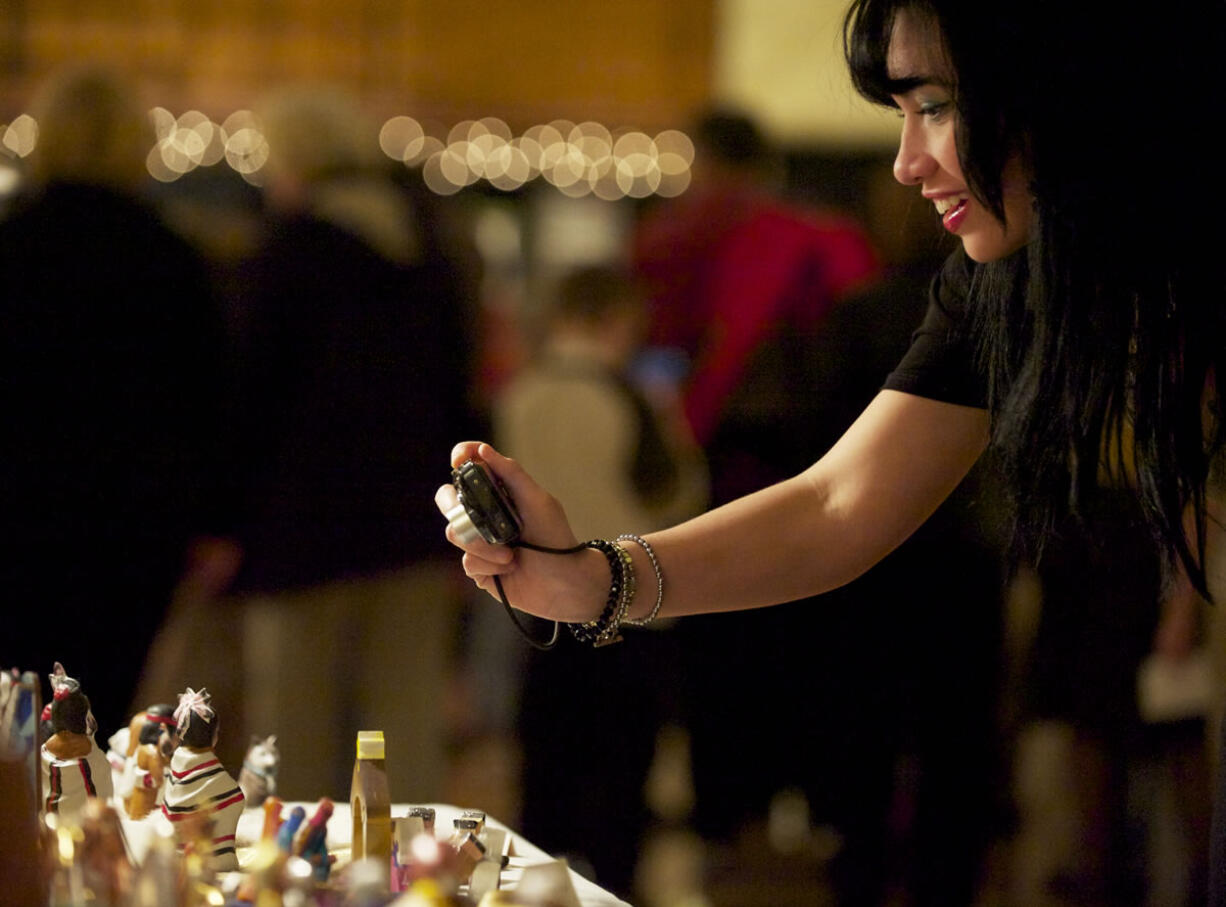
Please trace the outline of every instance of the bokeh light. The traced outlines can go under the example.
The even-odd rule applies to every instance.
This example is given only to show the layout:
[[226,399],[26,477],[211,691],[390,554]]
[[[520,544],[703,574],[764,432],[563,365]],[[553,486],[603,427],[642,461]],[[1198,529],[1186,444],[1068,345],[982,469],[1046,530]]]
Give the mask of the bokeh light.
[[397,116],[388,120],[380,130],[379,141],[381,150],[392,160],[408,163],[415,159],[423,149],[427,137],[421,123],[409,116]]
[[539,177],[565,195],[578,198],[591,194],[606,201],[657,195],[675,197],[689,188],[695,151],[691,138],[677,129],[664,130],[653,137],[639,130],[613,130],[595,121],[574,122],[563,118],[531,126],[516,137],[506,122],[496,117],[463,120],[435,133],[410,116],[388,118],[380,133],[380,146],[386,156],[410,166],[422,166],[422,177],[430,191],[447,196],[483,180],[496,189],[509,192],[518,190]]
[[[481,181],[500,191],[515,192],[539,178],[570,198],[591,195],[607,201],[656,195],[673,197],[688,190],[695,151],[692,140],[680,130],[667,129],[653,137],[639,130],[613,129],[599,122],[562,119],[530,126],[518,136],[502,118],[465,119],[447,127],[399,114],[384,121],[377,140],[385,157],[417,170],[429,191],[450,196]],[[259,186],[270,149],[257,118],[250,110],[235,110],[219,123],[200,110],[189,110],[179,115],[161,106],[149,110],[156,142],[147,155],[146,167],[152,178],[169,183],[199,167],[213,167],[223,162],[252,184]],[[28,155],[37,143],[38,124],[26,113],[0,126],[0,151],[19,158]]]
[[29,155],[34,149],[37,143],[38,135],[38,127],[36,121],[28,114],[22,113],[2,129],[2,138],[0,138],[0,145],[12,154],[23,158]]
[[422,178],[428,189],[436,194],[443,196],[453,195],[458,192],[463,186],[453,182],[446,178],[442,172],[441,162],[444,152],[440,150],[430,155],[423,166],[422,171]]
[[259,184],[258,172],[266,163],[269,153],[268,144],[262,132],[256,126],[248,125],[240,128],[232,134],[228,134],[225,144],[225,158],[228,164],[249,182]]

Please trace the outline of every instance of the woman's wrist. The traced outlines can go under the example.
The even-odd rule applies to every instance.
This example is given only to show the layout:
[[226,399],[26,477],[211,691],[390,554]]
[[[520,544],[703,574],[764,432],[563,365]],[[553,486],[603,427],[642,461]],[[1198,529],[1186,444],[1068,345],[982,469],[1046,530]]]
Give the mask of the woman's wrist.
[[583,566],[583,585],[584,591],[578,601],[571,603],[571,608],[582,603],[581,613],[576,617],[569,619],[569,622],[585,623],[598,620],[606,605],[611,583],[613,579],[609,561],[601,551],[590,548],[583,551],[579,560]]

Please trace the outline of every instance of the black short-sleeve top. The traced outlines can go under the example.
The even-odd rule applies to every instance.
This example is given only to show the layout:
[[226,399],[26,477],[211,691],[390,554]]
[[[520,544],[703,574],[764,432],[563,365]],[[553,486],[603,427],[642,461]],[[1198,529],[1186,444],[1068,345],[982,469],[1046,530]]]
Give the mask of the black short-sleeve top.
[[928,307],[923,321],[912,337],[911,345],[900,363],[885,381],[884,388],[956,404],[983,408],[987,407],[987,378],[978,363],[969,310],[975,263],[960,249],[949,256],[930,286]]

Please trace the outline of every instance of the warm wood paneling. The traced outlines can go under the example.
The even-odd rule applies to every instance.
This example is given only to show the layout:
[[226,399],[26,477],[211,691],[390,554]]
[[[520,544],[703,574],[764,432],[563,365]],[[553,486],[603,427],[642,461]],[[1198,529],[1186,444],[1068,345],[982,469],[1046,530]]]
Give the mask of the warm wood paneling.
[[541,0],[446,0],[89,0],[0,0],[0,81],[8,113],[23,102],[31,87],[64,60],[96,59],[110,62],[143,79],[156,101],[174,107],[198,106],[213,114],[248,104],[268,86],[287,81],[334,81],[356,90],[381,112],[407,112],[446,119],[498,115],[519,126],[558,116],[644,126],[677,125],[710,95],[715,0],[573,0],[565,5]]

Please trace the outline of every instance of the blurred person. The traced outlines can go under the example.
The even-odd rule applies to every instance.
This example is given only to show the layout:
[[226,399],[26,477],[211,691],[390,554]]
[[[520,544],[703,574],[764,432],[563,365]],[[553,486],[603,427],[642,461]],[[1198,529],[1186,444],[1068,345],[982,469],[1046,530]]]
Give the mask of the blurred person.
[[[542,315],[543,335],[539,350],[495,400],[493,429],[500,443],[536,472],[548,488],[574,502],[569,516],[586,533],[647,532],[701,511],[707,497],[707,476],[701,452],[693,440],[676,401],[658,390],[650,397],[632,380],[632,365],[647,333],[647,314],[641,287],[625,269],[601,265],[580,268],[564,276]],[[601,672],[585,670],[586,652],[569,636],[560,637],[556,650],[529,653],[517,725],[524,755],[522,828],[525,835],[552,852],[568,853],[577,866],[591,866],[600,884],[629,898],[635,869],[649,817],[643,790],[661,727],[679,721],[676,639],[664,628],[645,637],[644,645],[611,653]],[[604,700],[599,716],[586,711],[583,704]],[[563,745],[555,732],[560,721],[569,728]],[[620,729],[614,739],[607,733],[610,720]],[[612,686],[619,692],[611,699],[604,693]]]
[[[693,180],[687,192],[648,211],[633,236],[633,261],[650,294],[653,344],[682,352],[690,365],[683,382],[685,415],[710,464],[713,503],[718,505],[782,479],[804,467],[807,453],[818,448],[829,401],[816,387],[810,351],[840,300],[880,278],[880,263],[864,228],[849,217],[799,206],[780,194],[782,161],[753,119],[735,110],[713,109],[700,114],[692,131],[695,144]],[[729,840],[744,823],[762,815],[775,791],[799,783],[804,773],[796,762],[780,761],[752,776],[740,770],[758,739],[777,739],[783,730],[758,707],[773,689],[794,684],[804,662],[806,609],[785,607],[766,616],[705,618],[683,624],[685,679],[704,678],[687,689],[687,722],[692,732],[698,829],[710,837]],[[747,634],[765,635],[771,643],[759,650],[743,646]],[[729,721],[741,723],[745,731],[728,740]]]
[[[40,137],[29,162],[29,183],[0,225],[0,268],[6,279],[0,295],[0,416],[6,426],[0,448],[0,532],[0,583],[6,602],[0,641],[0,662],[44,673],[61,660],[87,685],[103,738],[125,724],[148,650],[178,582],[189,568],[189,547],[200,553],[212,550],[203,540],[224,530],[222,464],[227,376],[226,336],[205,265],[195,250],[169,229],[141,195],[145,158],[153,142],[152,126],[136,89],[106,69],[85,64],[59,72],[41,89],[32,106]],[[205,557],[194,560],[198,580],[211,574]]]
[[397,799],[439,798],[445,759],[440,709],[459,596],[455,566],[442,560],[429,503],[431,452],[443,436],[470,424],[466,398],[471,359],[458,274],[432,237],[432,226],[385,170],[378,156],[377,131],[351,98],[332,88],[295,88],[272,93],[257,109],[270,151],[263,178],[268,220],[261,244],[243,271],[240,311],[241,454],[246,480],[236,536],[244,554],[234,591],[244,599],[243,711],[250,733],[276,735],[284,757],[278,784],[289,797],[343,796],[348,788],[356,730],[380,728],[387,732],[389,773]]
[[1082,846],[1067,854],[1047,884],[1052,892],[1081,904],[1122,905],[1156,903],[1155,887],[1161,874],[1171,870],[1159,864],[1149,828],[1158,810],[1146,798],[1142,778],[1158,779],[1170,771],[1174,780],[1173,814],[1179,829],[1183,905],[1204,904],[1209,816],[1209,777],[1203,717],[1188,713],[1171,721],[1141,714],[1138,681],[1142,665],[1150,654],[1177,663],[1192,656],[1199,634],[1199,597],[1183,573],[1164,581],[1160,552],[1140,515],[1138,499],[1128,488],[1113,488],[1075,519],[1062,526],[1036,569],[1042,590],[1042,608],[1028,678],[1030,718],[1058,722],[1071,728],[1070,767],[1076,790],[1074,806]]
[[641,287],[631,274],[617,266],[583,266],[564,277],[542,316],[545,336],[527,365],[502,392],[495,407],[495,433],[522,461],[534,463],[550,488],[573,491],[572,521],[583,527],[625,525],[628,531],[649,531],[647,527],[665,525],[700,509],[707,502],[706,473],[703,458],[673,397],[662,391],[650,397],[636,384],[632,368],[648,333],[648,314]]
[[784,199],[779,191],[784,163],[753,120],[739,111],[716,109],[700,114],[692,131],[695,147],[691,187],[682,195],[649,209],[634,231],[632,257],[649,293],[653,345],[679,350],[689,361],[683,406],[692,431],[710,460],[715,502],[721,503],[787,476],[804,465],[793,452],[796,431],[803,431],[814,397],[788,366],[820,329],[822,320],[839,299],[874,282],[881,275],[878,258],[863,227],[846,215],[804,207]]

